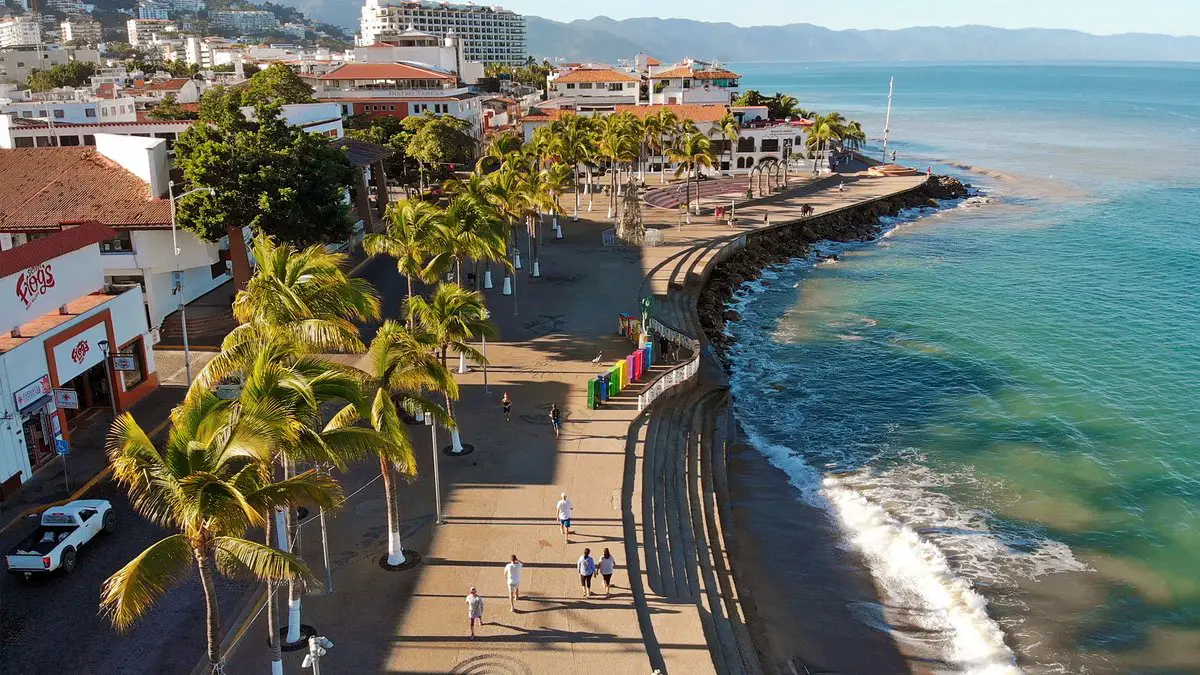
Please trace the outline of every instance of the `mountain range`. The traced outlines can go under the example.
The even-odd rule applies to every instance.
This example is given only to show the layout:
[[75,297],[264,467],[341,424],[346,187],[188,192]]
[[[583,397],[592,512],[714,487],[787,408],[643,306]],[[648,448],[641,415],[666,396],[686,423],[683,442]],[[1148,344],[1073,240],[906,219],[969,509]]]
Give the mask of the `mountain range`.
[[[640,18],[617,20],[602,16],[565,23],[527,15],[528,52],[536,57],[613,62],[644,52],[668,62],[687,56],[725,61],[844,61],[853,60],[876,61],[1200,61],[1200,38],[1142,34],[1099,36],[1071,30],[1037,29],[1004,29],[982,26],[908,28],[897,30],[833,30],[810,24],[740,27],[727,23],[714,23],[680,19]],[[354,0],[275,0],[281,4],[301,8],[309,18],[356,30],[362,5]]]
[[1042,61],[1200,61],[1200,37],[1135,34],[1099,36],[1071,30],[1031,29],[1012,30],[981,26],[908,28],[897,30],[833,30],[810,24],[740,27],[727,23],[711,23],[680,19],[635,18],[618,21],[605,17],[561,23],[531,16],[527,18],[528,52],[537,57],[561,57],[568,61],[591,60],[610,62],[644,52],[668,63],[686,56],[725,61]]

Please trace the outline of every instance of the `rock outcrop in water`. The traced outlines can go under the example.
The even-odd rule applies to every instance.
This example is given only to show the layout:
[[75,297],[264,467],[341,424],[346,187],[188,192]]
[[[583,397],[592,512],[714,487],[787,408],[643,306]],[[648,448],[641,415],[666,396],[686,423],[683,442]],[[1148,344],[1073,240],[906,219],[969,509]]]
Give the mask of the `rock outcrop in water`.
[[824,240],[844,242],[872,240],[880,234],[880,217],[897,215],[903,209],[937,206],[938,200],[959,199],[968,195],[968,186],[949,176],[937,176],[918,188],[906,193],[870,202],[833,213],[800,220],[748,235],[746,246],[715,266],[699,298],[698,311],[700,322],[709,341],[723,359],[732,339],[724,333],[725,323],[737,314],[726,311],[726,304],[741,284],[759,278],[763,269],[780,262],[808,255],[812,244]]

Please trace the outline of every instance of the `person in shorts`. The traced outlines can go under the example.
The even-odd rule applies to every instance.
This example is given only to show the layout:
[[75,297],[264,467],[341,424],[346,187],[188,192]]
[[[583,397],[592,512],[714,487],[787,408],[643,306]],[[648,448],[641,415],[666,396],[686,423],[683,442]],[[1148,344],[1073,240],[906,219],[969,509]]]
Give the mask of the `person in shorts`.
[[611,580],[615,567],[615,560],[612,556],[608,548],[604,548],[603,553],[598,562],[597,566],[604,583],[605,597],[609,597],[611,588]]
[[549,414],[556,437],[560,436],[561,422],[561,412],[557,406],[557,404],[553,404]]
[[512,401],[507,391],[502,396],[501,404],[506,421],[510,421]]
[[567,493],[563,492],[560,496],[560,500],[556,503],[556,512],[557,518],[560,524],[560,530],[564,535],[565,542],[569,544],[569,538],[571,523],[571,517],[573,509],[573,505],[567,498]]
[[471,587],[466,598],[466,602],[468,609],[471,639],[475,639],[475,624],[477,620],[481,626],[484,625],[483,617],[484,603],[483,598],[479,596],[475,587]]
[[515,612],[515,602],[520,599],[519,589],[523,564],[514,553],[512,554],[509,562],[504,569],[507,584],[509,589],[510,611]]
[[592,579],[596,572],[596,566],[595,561],[590,555],[590,548],[585,548],[584,552],[577,562],[577,568],[580,578],[584,597],[591,597],[591,585]]

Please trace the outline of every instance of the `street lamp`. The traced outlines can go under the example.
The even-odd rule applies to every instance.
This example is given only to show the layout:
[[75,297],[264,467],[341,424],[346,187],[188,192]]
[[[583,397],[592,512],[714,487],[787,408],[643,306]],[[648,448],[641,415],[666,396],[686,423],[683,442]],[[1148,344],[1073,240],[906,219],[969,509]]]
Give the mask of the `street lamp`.
[[[486,350],[487,346],[486,339],[486,333],[481,332],[483,363],[482,361],[483,371],[483,380],[485,397],[490,394],[488,383],[487,370],[488,363]],[[490,317],[490,312],[484,307],[482,314],[482,320],[487,321]]]
[[327,650],[333,647],[332,641],[323,636],[313,636],[309,638],[309,651],[304,657],[302,661],[302,668],[311,668],[314,675],[320,675],[319,661],[321,657],[327,654]]
[[437,436],[437,424],[432,414],[426,414],[425,417],[426,424],[431,428],[431,439],[432,443],[431,447],[433,456],[433,468],[435,495],[435,524],[442,524],[441,510],[440,481],[439,467],[440,465]]
[[215,195],[215,188],[196,188],[177,196],[172,192],[175,184],[172,180],[168,186],[170,199],[172,236],[175,265],[173,294],[178,295],[178,310],[181,315],[181,325],[183,334],[186,378],[189,386],[192,380],[192,374],[190,360],[190,349],[186,319],[186,307],[183,296],[183,277],[180,267],[179,256],[181,252],[177,238],[176,207],[176,200],[197,192],[207,192],[211,195]]

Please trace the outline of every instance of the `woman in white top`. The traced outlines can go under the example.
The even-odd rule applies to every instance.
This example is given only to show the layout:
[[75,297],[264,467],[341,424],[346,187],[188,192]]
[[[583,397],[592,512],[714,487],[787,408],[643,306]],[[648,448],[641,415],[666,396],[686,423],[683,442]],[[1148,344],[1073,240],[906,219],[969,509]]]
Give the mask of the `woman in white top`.
[[565,542],[570,544],[569,537],[571,525],[571,517],[573,509],[573,504],[567,499],[567,493],[563,492],[560,499],[556,505],[556,513],[561,532],[563,533]]
[[605,548],[598,562],[598,571],[602,577],[605,588],[605,594],[606,598],[609,596],[611,587],[611,578],[615,568],[615,560],[612,556],[608,548]]
[[515,612],[515,601],[519,600],[519,589],[521,572],[523,564],[515,554],[512,554],[510,563],[506,564],[504,570],[509,591],[510,607],[510,612]]

